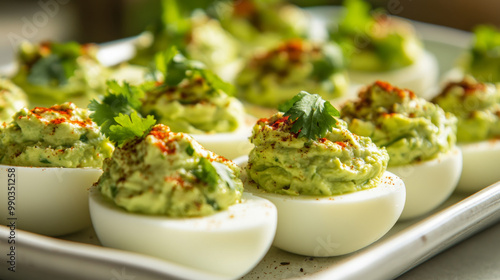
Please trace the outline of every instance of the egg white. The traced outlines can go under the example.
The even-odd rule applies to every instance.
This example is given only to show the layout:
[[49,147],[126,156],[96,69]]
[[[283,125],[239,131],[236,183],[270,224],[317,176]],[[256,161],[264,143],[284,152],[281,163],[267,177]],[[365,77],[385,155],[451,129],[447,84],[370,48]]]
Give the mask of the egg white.
[[[243,172],[242,176],[245,184],[245,190],[253,194],[267,199],[276,205],[278,212],[278,224],[273,245],[283,250],[297,254],[309,256],[326,257],[342,255],[356,251],[373,243],[389,231],[397,221],[403,209],[405,200],[405,189],[403,181],[393,174],[386,172],[383,177],[381,183],[376,187],[369,189],[346,194],[326,197],[318,196],[290,196],[265,192],[257,187],[256,183],[249,180]],[[246,156],[234,161],[242,166],[246,165]]]
[[425,51],[419,59],[414,64],[401,69],[381,72],[366,72],[349,70],[348,72],[351,83],[364,85],[373,83],[374,81],[379,80],[388,82],[401,88],[405,88],[414,91],[417,95],[426,99],[429,98],[429,91],[437,84],[439,73],[439,69],[437,61],[433,54],[427,51]]
[[[23,167],[0,165],[0,218],[2,222],[10,218],[15,218],[17,228],[40,234],[52,236],[60,236],[81,230],[91,225],[88,204],[88,190],[102,173],[102,169],[86,168],[35,167]],[[15,205],[14,215],[10,215],[8,208],[8,190],[9,178],[15,178]],[[8,177],[11,173],[7,171],[15,167],[15,176]],[[14,183],[11,179],[10,183]]]
[[436,208],[446,200],[452,193],[456,187],[462,171],[462,154],[460,148],[453,148],[450,152],[435,159],[402,166],[390,167],[387,170],[397,175],[404,181],[406,188],[406,201],[404,209],[399,220],[405,220],[415,218],[423,215],[431,211]]
[[214,152],[219,155],[223,156],[228,159],[234,159],[241,156],[249,154],[254,145],[249,142],[250,135],[251,137],[253,125],[257,120],[251,116],[246,116],[244,121],[237,130],[233,132],[206,134],[190,134],[194,139],[207,149]]
[[249,271],[264,257],[271,245],[275,233],[277,221],[277,212],[275,206],[266,200],[244,192],[242,202],[231,206],[226,210],[210,216],[195,218],[171,218],[163,216],[146,215],[128,212],[104,198],[95,187],[90,190],[89,204],[92,222],[99,240],[104,246],[146,254],[204,271],[213,272],[228,278],[235,278],[240,277]]
[[478,191],[500,180],[500,174],[499,170],[500,164],[500,140],[494,139],[495,140],[490,140],[467,144],[460,144],[459,147],[461,149],[463,157],[463,168],[461,176],[456,189],[458,192],[470,194]]

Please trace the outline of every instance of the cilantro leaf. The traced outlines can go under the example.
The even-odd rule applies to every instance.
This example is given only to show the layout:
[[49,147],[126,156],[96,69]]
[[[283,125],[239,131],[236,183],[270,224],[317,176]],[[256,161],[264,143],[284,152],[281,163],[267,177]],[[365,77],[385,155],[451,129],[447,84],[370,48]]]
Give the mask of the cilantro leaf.
[[153,116],[149,115],[145,118],[141,118],[138,113],[134,111],[130,115],[125,115],[120,113],[114,120],[117,124],[109,126],[109,137],[111,141],[113,141],[119,145],[123,144],[124,141],[137,137],[142,137],[149,132],[153,125],[155,125],[156,121]]
[[198,168],[193,171],[194,175],[201,181],[206,183],[209,185],[210,191],[214,191],[220,179],[227,184],[230,189],[235,189],[235,184],[232,178],[232,172],[229,167],[222,163],[216,162],[212,162],[206,158],[201,158],[198,164]]
[[69,78],[73,76],[75,71],[78,67],[77,58],[82,55],[83,55],[81,46],[77,42],[59,43],[51,42],[49,43],[43,43],[43,48],[49,48],[50,53],[47,55],[38,54],[38,58],[31,67],[28,76],[28,81],[33,84],[42,85],[63,85],[67,84]]
[[475,28],[474,33],[475,38],[474,43],[470,51],[470,57],[465,66],[467,72],[474,76],[478,81],[495,83],[500,81],[500,70],[498,66],[500,59],[500,30],[493,26],[487,25],[480,25]]
[[28,81],[33,84],[40,85],[51,85],[55,80],[57,85],[62,85],[66,84],[68,80],[65,69],[60,58],[56,55],[51,54],[51,55],[40,59],[32,66],[31,70],[28,75]]
[[337,120],[334,117],[340,116],[339,111],[329,102],[322,99],[319,95],[302,91],[290,100],[279,106],[278,108],[281,112],[285,112],[284,116],[288,116],[293,123],[291,129],[291,133],[299,133],[298,137],[304,137],[313,140],[324,137],[328,131],[332,131],[332,127],[336,127]]
[[198,71],[200,74],[213,89],[218,89],[224,92],[228,95],[233,97],[235,93],[235,89],[233,85],[224,81],[217,75],[210,71],[203,69],[201,69]]
[[102,98],[101,103],[93,98],[87,108],[92,112],[90,116],[95,123],[99,125],[105,134],[111,125],[117,124],[114,118],[120,114],[124,114],[129,115],[140,108],[141,104],[140,98],[145,93],[141,93],[139,88],[131,86],[125,82],[123,85],[119,85],[116,81],[112,80],[107,81],[107,94]]
[[122,86],[116,80],[110,80],[106,82],[109,94],[108,93],[107,97],[115,96],[116,97],[120,97],[123,99],[125,99],[120,102],[113,105],[116,106],[123,106],[128,105],[131,109],[138,110],[142,105],[141,99],[144,95],[144,90],[140,87],[136,86],[132,86],[125,81]]
[[127,83],[119,84],[115,81],[108,81],[107,84],[108,85],[107,94],[99,101],[93,98],[87,108],[91,111],[90,117],[95,123],[101,127],[101,132],[118,145],[120,145],[127,140],[136,137],[142,137],[145,133],[149,131],[156,122],[154,116],[149,116],[142,118],[139,112],[141,105],[141,99],[144,94],[144,88],[130,85]]
[[369,3],[363,0],[344,0],[345,13],[340,25],[341,28],[348,32],[362,33],[366,27],[372,24],[374,20],[371,14],[371,7]]
[[[218,90],[220,90],[231,96],[233,96],[235,92],[233,85],[224,81],[217,75],[205,68],[204,64],[198,61],[186,59],[174,45],[169,50],[155,54],[155,66],[151,73],[160,72],[163,76],[162,84],[172,87],[178,86],[184,79],[193,79],[196,77],[200,77],[204,79],[210,89],[207,93]],[[161,78],[154,74],[155,79],[159,82]]]

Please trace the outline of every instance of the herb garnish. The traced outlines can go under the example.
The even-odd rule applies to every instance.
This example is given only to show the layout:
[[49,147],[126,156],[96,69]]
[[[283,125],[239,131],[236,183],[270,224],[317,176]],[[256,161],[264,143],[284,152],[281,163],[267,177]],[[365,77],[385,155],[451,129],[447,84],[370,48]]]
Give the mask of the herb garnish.
[[[204,64],[198,61],[188,59],[181,54],[175,46],[166,51],[157,53],[155,56],[155,65],[152,71],[155,80],[162,83],[159,87],[160,88],[165,86],[172,87],[178,86],[184,79],[192,79],[196,77],[200,77],[204,79],[209,89],[208,93],[220,90],[231,96],[234,95],[235,90],[232,85],[224,81],[217,75],[205,68]],[[161,73],[163,77],[159,77],[157,73]]]
[[156,121],[153,116],[149,115],[144,119],[138,111],[141,105],[141,99],[144,95],[144,87],[132,86],[125,82],[121,85],[112,80],[107,82],[108,88],[107,93],[101,101],[93,99],[88,106],[89,110],[92,111],[91,118],[95,123],[101,127],[101,132],[112,141],[119,145],[123,144],[126,140],[136,137],[141,137],[148,133],[151,128],[155,125]]
[[329,102],[322,99],[320,95],[312,94],[302,91],[291,99],[278,107],[280,111],[285,113],[284,116],[289,118],[293,123],[291,129],[291,133],[298,133],[298,137],[304,137],[313,140],[324,137],[328,131],[332,132],[332,127],[336,127],[337,120],[334,118],[340,116],[339,111]]
[[50,42],[48,43],[41,44],[40,48],[49,50],[48,54],[44,54],[41,49],[38,55],[39,57],[31,67],[27,78],[30,83],[40,85],[53,85],[51,84],[62,85],[67,84],[69,78],[73,76],[75,71],[78,67],[77,60],[79,56],[83,55],[82,46],[75,42],[61,43]]
[[498,64],[500,60],[500,30],[493,26],[487,25],[479,25],[474,30],[474,35],[475,39],[472,47],[470,50],[470,58],[466,70],[477,79],[480,81],[485,82],[495,83],[500,81],[500,71],[498,67]]

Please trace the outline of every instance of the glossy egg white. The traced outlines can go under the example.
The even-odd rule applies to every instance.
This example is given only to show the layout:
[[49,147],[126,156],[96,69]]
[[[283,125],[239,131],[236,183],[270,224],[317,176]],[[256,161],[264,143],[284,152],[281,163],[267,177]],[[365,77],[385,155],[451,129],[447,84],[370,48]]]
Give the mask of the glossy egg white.
[[387,170],[395,174],[404,181],[406,188],[406,201],[404,209],[399,220],[405,220],[415,218],[423,215],[431,211],[440,205],[452,194],[456,187],[462,171],[462,154],[460,148],[453,148],[450,152],[435,159],[402,166],[390,167]]
[[[257,188],[256,184],[246,178],[244,172],[242,176],[245,184],[245,190],[253,194],[267,199],[276,205],[278,212],[278,224],[273,245],[283,250],[293,253],[307,256],[324,257],[337,256],[351,253],[372,244],[388,232],[394,225],[398,219],[403,209],[405,200],[405,187],[403,181],[393,174],[386,172],[378,186],[374,188],[341,195],[325,197],[319,196],[293,196],[269,193]],[[246,165],[247,158],[240,158],[234,161],[242,166]]]
[[500,180],[500,139],[495,139],[493,140],[483,141],[475,143],[465,144],[460,144],[459,147],[461,149],[463,157],[463,168],[461,176],[456,189],[458,192],[470,194],[478,191]]
[[[33,167],[23,167],[0,165],[0,219],[8,224],[8,218],[15,218],[16,228],[40,234],[52,236],[59,236],[79,231],[91,225],[88,203],[88,190],[102,173],[102,169],[86,168]],[[10,201],[14,201],[9,205],[14,206],[14,215],[10,215],[8,208]]]
[[207,217],[191,218],[171,218],[163,216],[146,215],[128,212],[103,197],[94,186],[90,192],[89,203],[92,222],[99,240],[104,246],[146,254],[207,272],[218,274],[221,278],[232,279],[240,277],[250,271],[264,256],[270,247],[275,234],[277,222],[277,213],[276,208],[271,202],[247,193],[243,193],[242,202],[231,206],[226,210]]
[[439,69],[437,61],[432,53],[425,51],[415,64],[408,66],[404,68],[390,71],[380,72],[365,72],[349,70],[348,72],[351,83],[363,85],[370,84],[377,80],[385,81],[395,85],[401,88],[406,88],[415,92],[419,96],[427,99],[430,90],[434,87],[437,82],[439,73]]
[[231,160],[241,156],[248,155],[254,145],[249,142],[250,135],[251,137],[253,125],[256,121],[255,117],[247,116],[243,124],[234,132],[206,134],[190,134],[194,139],[207,149],[214,152],[219,155]]

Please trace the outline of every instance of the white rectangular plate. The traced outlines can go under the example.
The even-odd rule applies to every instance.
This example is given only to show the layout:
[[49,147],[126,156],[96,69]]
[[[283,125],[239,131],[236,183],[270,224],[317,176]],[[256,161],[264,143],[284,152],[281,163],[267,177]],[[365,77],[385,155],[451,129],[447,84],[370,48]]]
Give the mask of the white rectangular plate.
[[[273,247],[259,264],[242,279],[290,279],[294,278],[323,279],[383,279],[394,278],[443,250],[500,220],[500,183],[496,183],[473,195],[453,194],[439,209],[424,217],[413,221],[397,223],[386,236],[368,247],[357,252],[345,256],[328,258],[306,257],[288,253]],[[16,246],[16,273],[7,271],[8,258],[6,251],[11,230],[5,226],[0,226],[0,279],[114,279],[118,280],[133,279],[218,279],[218,275],[211,275],[159,259],[135,253],[101,247],[92,227],[74,234],[56,238],[47,237],[20,230],[15,230]],[[470,34],[452,29],[415,22],[416,29],[425,40],[426,48],[438,58],[441,74],[455,66],[455,60],[470,42]],[[114,54],[110,58],[105,64],[113,64],[125,57],[131,57],[130,39],[105,45],[105,51]],[[310,9],[320,22],[332,14],[331,6]],[[141,242],[141,237],[137,236],[137,242]],[[1,69],[12,69],[11,66]]]

